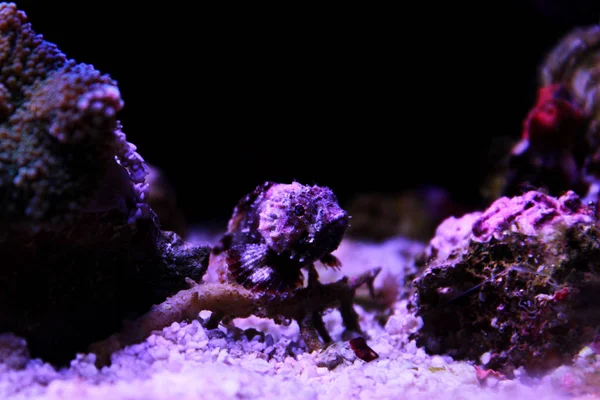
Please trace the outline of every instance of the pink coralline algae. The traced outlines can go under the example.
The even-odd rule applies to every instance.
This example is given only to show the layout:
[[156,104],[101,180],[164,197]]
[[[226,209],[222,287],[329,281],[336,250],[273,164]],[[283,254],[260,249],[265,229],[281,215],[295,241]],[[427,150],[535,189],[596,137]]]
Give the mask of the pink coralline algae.
[[199,280],[208,265],[208,248],[189,246],[173,233],[161,231],[155,214],[148,204],[147,166],[134,145],[127,141],[116,116],[124,104],[116,82],[87,64],[77,64],[33,31],[24,13],[13,3],[0,3],[0,260],[0,331],[14,332],[27,340],[33,356],[41,356],[50,361],[66,361],[93,341],[119,329],[125,316],[133,318],[185,286],[185,278]]
[[586,170],[587,165],[586,161],[590,151],[589,145],[585,139],[587,121],[581,108],[572,98],[569,91],[562,85],[555,84],[539,89],[537,103],[529,113],[525,121],[521,140],[513,147],[509,162],[510,166],[504,191],[506,195],[522,194],[523,187],[543,187],[551,194],[559,194],[567,190],[573,190],[581,195],[587,194],[591,182]]
[[583,204],[579,196],[570,191],[557,198],[535,191],[530,191],[521,196],[499,198],[486,211],[467,214],[460,218],[450,218],[442,223],[425,251],[425,270],[415,279],[411,305],[423,319],[424,325],[414,336],[429,353],[446,353],[455,357],[481,361],[483,366],[509,374],[521,365],[533,373],[542,372],[571,361],[572,357],[585,345],[591,342],[600,328],[600,317],[598,312],[600,280],[600,232],[596,224],[595,205]]
[[489,194],[492,199],[502,195],[512,196],[521,194],[527,190],[543,188],[549,194],[558,196],[568,190],[573,190],[579,195],[595,201],[600,187],[600,89],[598,77],[600,73],[600,24],[575,29],[559,40],[540,65],[538,99],[525,119],[521,138],[513,147],[504,160],[495,179],[490,180]]

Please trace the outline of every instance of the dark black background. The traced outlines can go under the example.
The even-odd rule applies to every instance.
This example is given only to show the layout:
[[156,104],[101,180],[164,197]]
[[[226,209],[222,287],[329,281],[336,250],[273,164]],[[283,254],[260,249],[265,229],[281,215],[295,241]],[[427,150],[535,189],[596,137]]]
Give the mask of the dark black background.
[[434,2],[403,2],[385,7],[363,4],[330,6],[289,3],[282,7],[208,2],[59,1],[22,0],[16,4],[26,12],[34,29],[76,61],[89,63],[118,81],[126,106],[120,115],[126,133],[147,161],[163,169],[176,188],[181,207],[193,223],[226,218],[237,200],[264,180],[312,182],[332,187],[343,202],[357,192],[397,192],[423,184],[436,184],[450,189],[460,201],[474,201],[488,165],[489,155],[499,137],[518,138],[523,118],[535,99],[537,68],[547,50],[572,27],[600,21],[600,2],[588,0],[554,0],[492,1],[476,6],[447,2],[441,7]]

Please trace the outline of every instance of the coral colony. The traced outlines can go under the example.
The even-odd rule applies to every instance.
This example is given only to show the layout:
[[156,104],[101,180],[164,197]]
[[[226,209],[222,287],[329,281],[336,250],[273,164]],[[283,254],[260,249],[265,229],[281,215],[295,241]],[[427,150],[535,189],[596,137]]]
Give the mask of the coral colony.
[[104,337],[120,327],[124,318],[139,315],[157,302],[187,286],[184,278],[199,280],[207,269],[209,251],[208,247],[191,247],[171,232],[161,232],[155,215],[148,205],[147,167],[134,145],[128,142],[116,117],[123,104],[115,81],[86,64],[78,64],[33,32],[24,13],[13,4],[1,3],[0,8],[0,219],[0,256],[2,263],[0,278],[0,331],[13,332],[27,339],[32,354],[56,362],[67,362],[92,341]]
[[[107,365],[116,351],[140,342],[161,328],[184,321],[201,322],[206,329],[231,328],[235,318],[260,317],[282,325],[297,323],[304,352],[322,352],[332,359],[349,350],[363,363],[378,359],[356,311],[356,289],[367,285],[375,303],[380,296],[373,283],[383,268],[366,265],[360,274],[324,283],[317,272],[342,268],[344,262],[332,254],[343,241],[350,218],[329,188],[311,184],[265,182],[237,203],[223,237],[212,246],[189,244],[175,233],[161,229],[160,218],[149,202],[148,166],[123,133],[117,115],[123,104],[116,82],[87,64],[76,63],[33,31],[25,15],[12,3],[0,3],[0,275],[0,330],[24,337],[32,355],[61,366],[80,353],[94,353],[97,366]],[[430,354],[447,355],[477,364],[480,375],[510,377],[520,368],[537,375],[569,362],[600,333],[600,252],[597,204],[600,163],[600,118],[598,80],[600,73],[600,27],[595,26],[570,32],[549,54],[540,71],[539,98],[524,122],[522,136],[507,155],[494,182],[489,208],[444,220],[417,260],[420,271],[396,300],[406,299],[410,311],[423,322],[411,335],[417,345]],[[333,309],[338,311],[345,331],[335,341],[322,316]],[[383,324],[391,314],[389,301],[377,304]],[[205,279],[209,272],[218,277],[214,282]],[[209,311],[211,316],[201,320],[199,313]],[[322,364],[335,369],[339,362]]]

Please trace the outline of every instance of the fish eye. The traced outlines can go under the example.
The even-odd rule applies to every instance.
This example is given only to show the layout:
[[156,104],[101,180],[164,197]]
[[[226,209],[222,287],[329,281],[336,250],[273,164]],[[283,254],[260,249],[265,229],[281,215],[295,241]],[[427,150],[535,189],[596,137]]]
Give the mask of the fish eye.
[[304,215],[305,211],[304,207],[301,205],[296,205],[294,209],[294,211],[295,215],[300,216]]

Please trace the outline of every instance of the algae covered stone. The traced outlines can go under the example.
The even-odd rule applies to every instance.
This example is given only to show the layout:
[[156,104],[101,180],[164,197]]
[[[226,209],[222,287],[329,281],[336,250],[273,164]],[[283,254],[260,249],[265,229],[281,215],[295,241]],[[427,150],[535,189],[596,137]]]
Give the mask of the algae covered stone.
[[456,358],[478,360],[486,352],[490,357],[484,357],[486,367],[510,372],[521,365],[533,372],[541,372],[570,361],[573,355],[594,338],[600,324],[600,249],[594,204],[584,204],[572,190],[557,198],[535,191],[530,191],[521,196],[499,198],[484,212],[471,213],[459,218],[450,218],[442,223],[425,251],[425,270],[415,281],[411,303],[417,315],[423,318],[423,327],[414,335],[418,343],[431,353],[447,353]]

